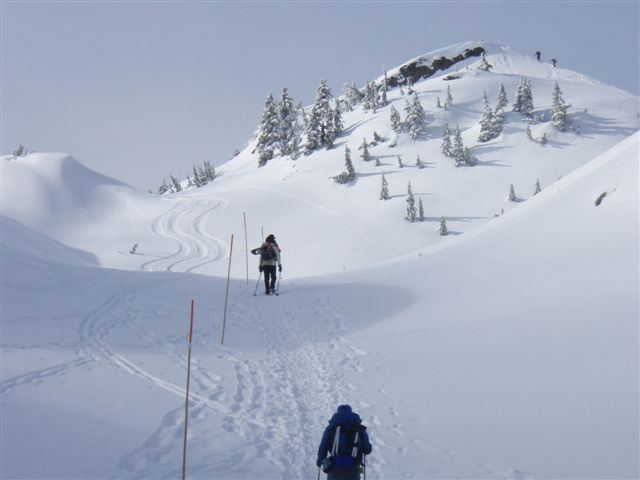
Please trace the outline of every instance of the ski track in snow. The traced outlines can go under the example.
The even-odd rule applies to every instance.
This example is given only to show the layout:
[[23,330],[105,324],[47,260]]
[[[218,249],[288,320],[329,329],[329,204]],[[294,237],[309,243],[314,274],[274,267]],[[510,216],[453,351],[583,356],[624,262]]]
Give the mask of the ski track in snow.
[[[203,224],[211,215],[214,211],[222,206],[229,206],[225,199],[211,198],[207,200],[176,200],[176,204],[153,221],[150,227],[152,233],[158,237],[168,239],[176,245],[176,250],[168,255],[143,263],[140,268],[144,271],[159,271],[194,272],[208,265],[226,258],[226,244],[221,240],[207,233]],[[201,212],[203,205],[206,209]]]

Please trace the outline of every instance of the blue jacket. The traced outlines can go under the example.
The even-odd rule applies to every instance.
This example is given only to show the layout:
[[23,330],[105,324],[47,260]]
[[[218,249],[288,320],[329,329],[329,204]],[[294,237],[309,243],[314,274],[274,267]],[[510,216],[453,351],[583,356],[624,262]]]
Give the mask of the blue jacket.
[[[347,424],[354,424],[360,426],[362,422],[358,414],[354,413],[349,405],[340,405],[335,413],[330,420],[323,434],[322,439],[318,451],[317,462],[317,466],[320,467],[323,461],[330,452],[333,445],[333,439],[335,430],[338,425]],[[362,452],[366,455],[370,454],[372,450],[372,446],[369,440],[366,430],[362,431]]]

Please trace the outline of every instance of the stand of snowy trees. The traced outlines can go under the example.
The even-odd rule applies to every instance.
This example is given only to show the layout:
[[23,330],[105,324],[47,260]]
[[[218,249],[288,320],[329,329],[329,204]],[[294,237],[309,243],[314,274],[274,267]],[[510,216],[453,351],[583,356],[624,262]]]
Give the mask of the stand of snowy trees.
[[[206,158],[201,165],[194,165],[192,171],[192,176],[187,175],[185,188],[199,188],[213,181],[216,176],[215,169]],[[161,195],[167,193],[174,193],[182,191],[183,187],[176,177],[169,175],[169,183],[165,177],[157,192]]]

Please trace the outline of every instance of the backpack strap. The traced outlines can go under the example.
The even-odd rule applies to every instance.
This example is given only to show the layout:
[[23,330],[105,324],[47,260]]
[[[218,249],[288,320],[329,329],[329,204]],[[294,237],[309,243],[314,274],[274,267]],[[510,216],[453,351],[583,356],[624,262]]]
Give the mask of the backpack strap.
[[338,454],[339,441],[340,431],[340,426],[338,425],[334,434],[334,438],[332,450],[332,455],[334,456]]

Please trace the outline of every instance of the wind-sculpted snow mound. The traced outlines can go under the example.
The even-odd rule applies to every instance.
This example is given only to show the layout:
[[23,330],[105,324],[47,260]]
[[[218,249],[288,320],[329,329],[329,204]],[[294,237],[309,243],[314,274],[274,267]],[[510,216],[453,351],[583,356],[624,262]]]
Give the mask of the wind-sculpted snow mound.
[[56,154],[34,153],[23,157],[4,156],[1,160],[2,184],[2,213],[21,222],[33,229],[44,232],[60,232],[72,225],[81,223],[87,225],[112,217],[130,214],[132,203],[145,201],[145,195],[131,187],[117,180],[103,175],[89,169],[67,154]]

